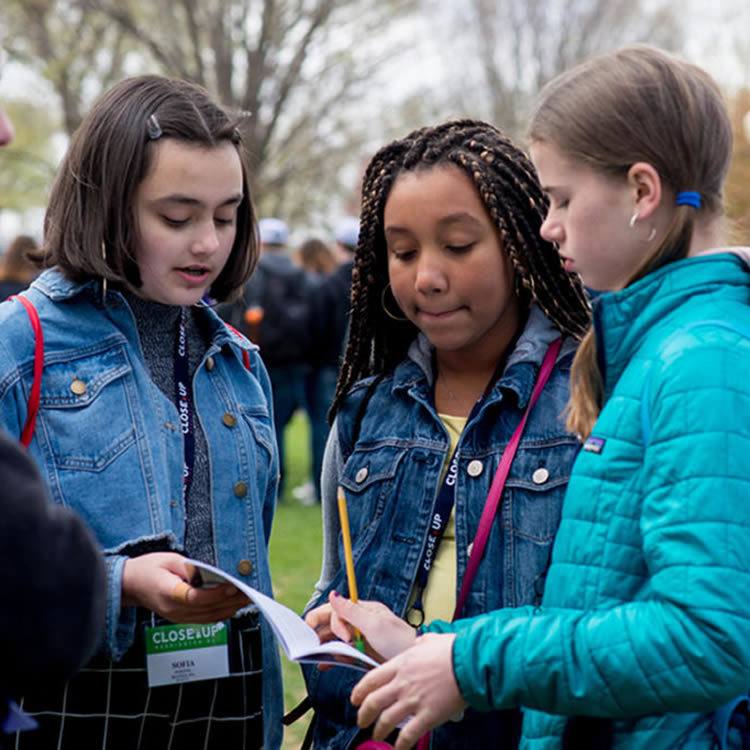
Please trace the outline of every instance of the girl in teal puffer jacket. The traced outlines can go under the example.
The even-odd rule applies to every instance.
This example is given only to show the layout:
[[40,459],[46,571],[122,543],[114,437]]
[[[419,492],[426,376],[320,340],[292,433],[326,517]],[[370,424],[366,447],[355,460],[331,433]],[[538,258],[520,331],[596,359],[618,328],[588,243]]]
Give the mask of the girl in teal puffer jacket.
[[[525,706],[522,747],[534,749],[605,747],[635,749],[712,748],[716,740],[713,711],[750,687],[750,478],[746,468],[750,445],[750,253],[723,245],[722,190],[732,151],[731,125],[717,87],[703,71],[655,49],[636,46],[589,61],[554,80],[542,93],[530,126],[531,155],[550,203],[542,237],[557,244],[568,271],[579,273],[587,287],[602,291],[595,303],[594,326],[580,348],[573,367],[568,426],[586,440],[571,477],[542,606],[507,609],[456,623],[435,622],[425,629],[435,634],[416,638],[375,605],[331,598],[335,613],[362,629],[374,649],[393,653],[395,642],[404,652],[366,676],[352,693],[362,727],[376,721],[374,738],[382,737],[403,721],[396,749],[410,748],[424,732],[468,706],[486,710]],[[334,626],[344,637],[349,630],[338,620]]]

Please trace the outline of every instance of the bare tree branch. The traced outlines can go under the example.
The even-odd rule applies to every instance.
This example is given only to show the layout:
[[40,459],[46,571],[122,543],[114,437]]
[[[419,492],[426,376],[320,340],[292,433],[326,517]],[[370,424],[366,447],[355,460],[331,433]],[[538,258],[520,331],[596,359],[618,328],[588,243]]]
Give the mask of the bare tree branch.
[[[392,60],[400,52],[388,43],[395,25],[419,4],[417,0],[177,0],[5,0],[0,9],[0,25],[12,17],[13,57],[26,60],[52,84],[59,97],[67,132],[72,132],[92,98],[124,74],[124,70],[154,70],[200,82],[226,106],[253,114],[242,122],[243,138],[252,159],[251,179],[256,190],[272,190],[279,195],[266,198],[302,217],[307,209],[305,179],[335,191],[345,157],[359,162],[366,123],[353,127],[359,103],[372,93],[362,83],[373,75],[373,67],[388,54]],[[332,200],[331,192],[315,200]]]

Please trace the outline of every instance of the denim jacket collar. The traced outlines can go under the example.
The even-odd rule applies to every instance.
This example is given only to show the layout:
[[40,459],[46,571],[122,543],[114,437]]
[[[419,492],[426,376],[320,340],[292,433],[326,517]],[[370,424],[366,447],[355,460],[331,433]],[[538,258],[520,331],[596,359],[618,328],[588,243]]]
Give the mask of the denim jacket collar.
[[[91,279],[81,282],[76,282],[67,278],[57,267],[46,270],[38,276],[31,286],[37,289],[54,301],[58,302],[71,300],[79,296],[86,296],[88,300],[98,307],[102,307],[101,296],[101,286],[98,280]],[[211,307],[202,307],[203,313],[208,327],[211,333],[211,346],[219,349],[228,344],[233,351],[237,349],[249,351],[257,350],[258,346],[243,336],[234,334],[222,321]],[[107,299],[107,304],[127,304],[119,292],[113,290],[108,292]]]
[[[537,373],[548,347],[560,334],[538,306],[532,304],[524,329],[506,363],[504,370],[487,399],[488,404],[500,398],[503,390],[511,391],[515,396],[519,407],[523,408],[527,403],[533,389]],[[434,376],[432,364],[434,348],[421,332],[410,346],[407,355],[407,360],[396,368],[393,379],[392,391],[419,386],[419,392],[425,395],[432,390],[434,383]],[[567,338],[561,349],[558,359],[575,350],[575,342]]]

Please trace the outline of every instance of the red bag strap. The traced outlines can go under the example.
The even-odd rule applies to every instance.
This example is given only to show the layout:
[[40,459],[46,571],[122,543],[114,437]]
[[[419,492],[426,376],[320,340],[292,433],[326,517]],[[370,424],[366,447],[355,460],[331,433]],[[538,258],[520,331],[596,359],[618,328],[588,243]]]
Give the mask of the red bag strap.
[[34,355],[33,378],[32,386],[27,405],[27,416],[20,440],[25,447],[29,446],[34,436],[36,419],[40,403],[41,383],[44,361],[44,343],[42,327],[36,308],[28,298],[18,295],[14,295],[9,299],[16,299],[24,306],[31,323],[35,339]]
[[[242,357],[244,366],[247,370],[251,370],[251,367],[249,353],[246,349],[242,349]],[[239,339],[246,340],[246,337],[238,330],[230,324],[225,322],[226,327]]]
[[539,397],[551,374],[562,344],[562,338],[557,338],[548,348],[539,371],[535,385],[523,416],[506,447],[503,453],[491,485],[475,537],[453,617],[453,621],[459,618],[485,550],[505,484],[529,415]]

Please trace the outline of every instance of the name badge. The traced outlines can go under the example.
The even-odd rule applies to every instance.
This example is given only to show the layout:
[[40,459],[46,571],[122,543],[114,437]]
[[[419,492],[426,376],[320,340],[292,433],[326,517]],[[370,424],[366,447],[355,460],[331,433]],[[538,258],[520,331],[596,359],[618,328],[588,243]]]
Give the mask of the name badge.
[[229,675],[228,650],[228,627],[225,621],[203,625],[195,624],[180,624],[151,627],[145,626],[145,635],[148,681],[149,687],[225,677]]

